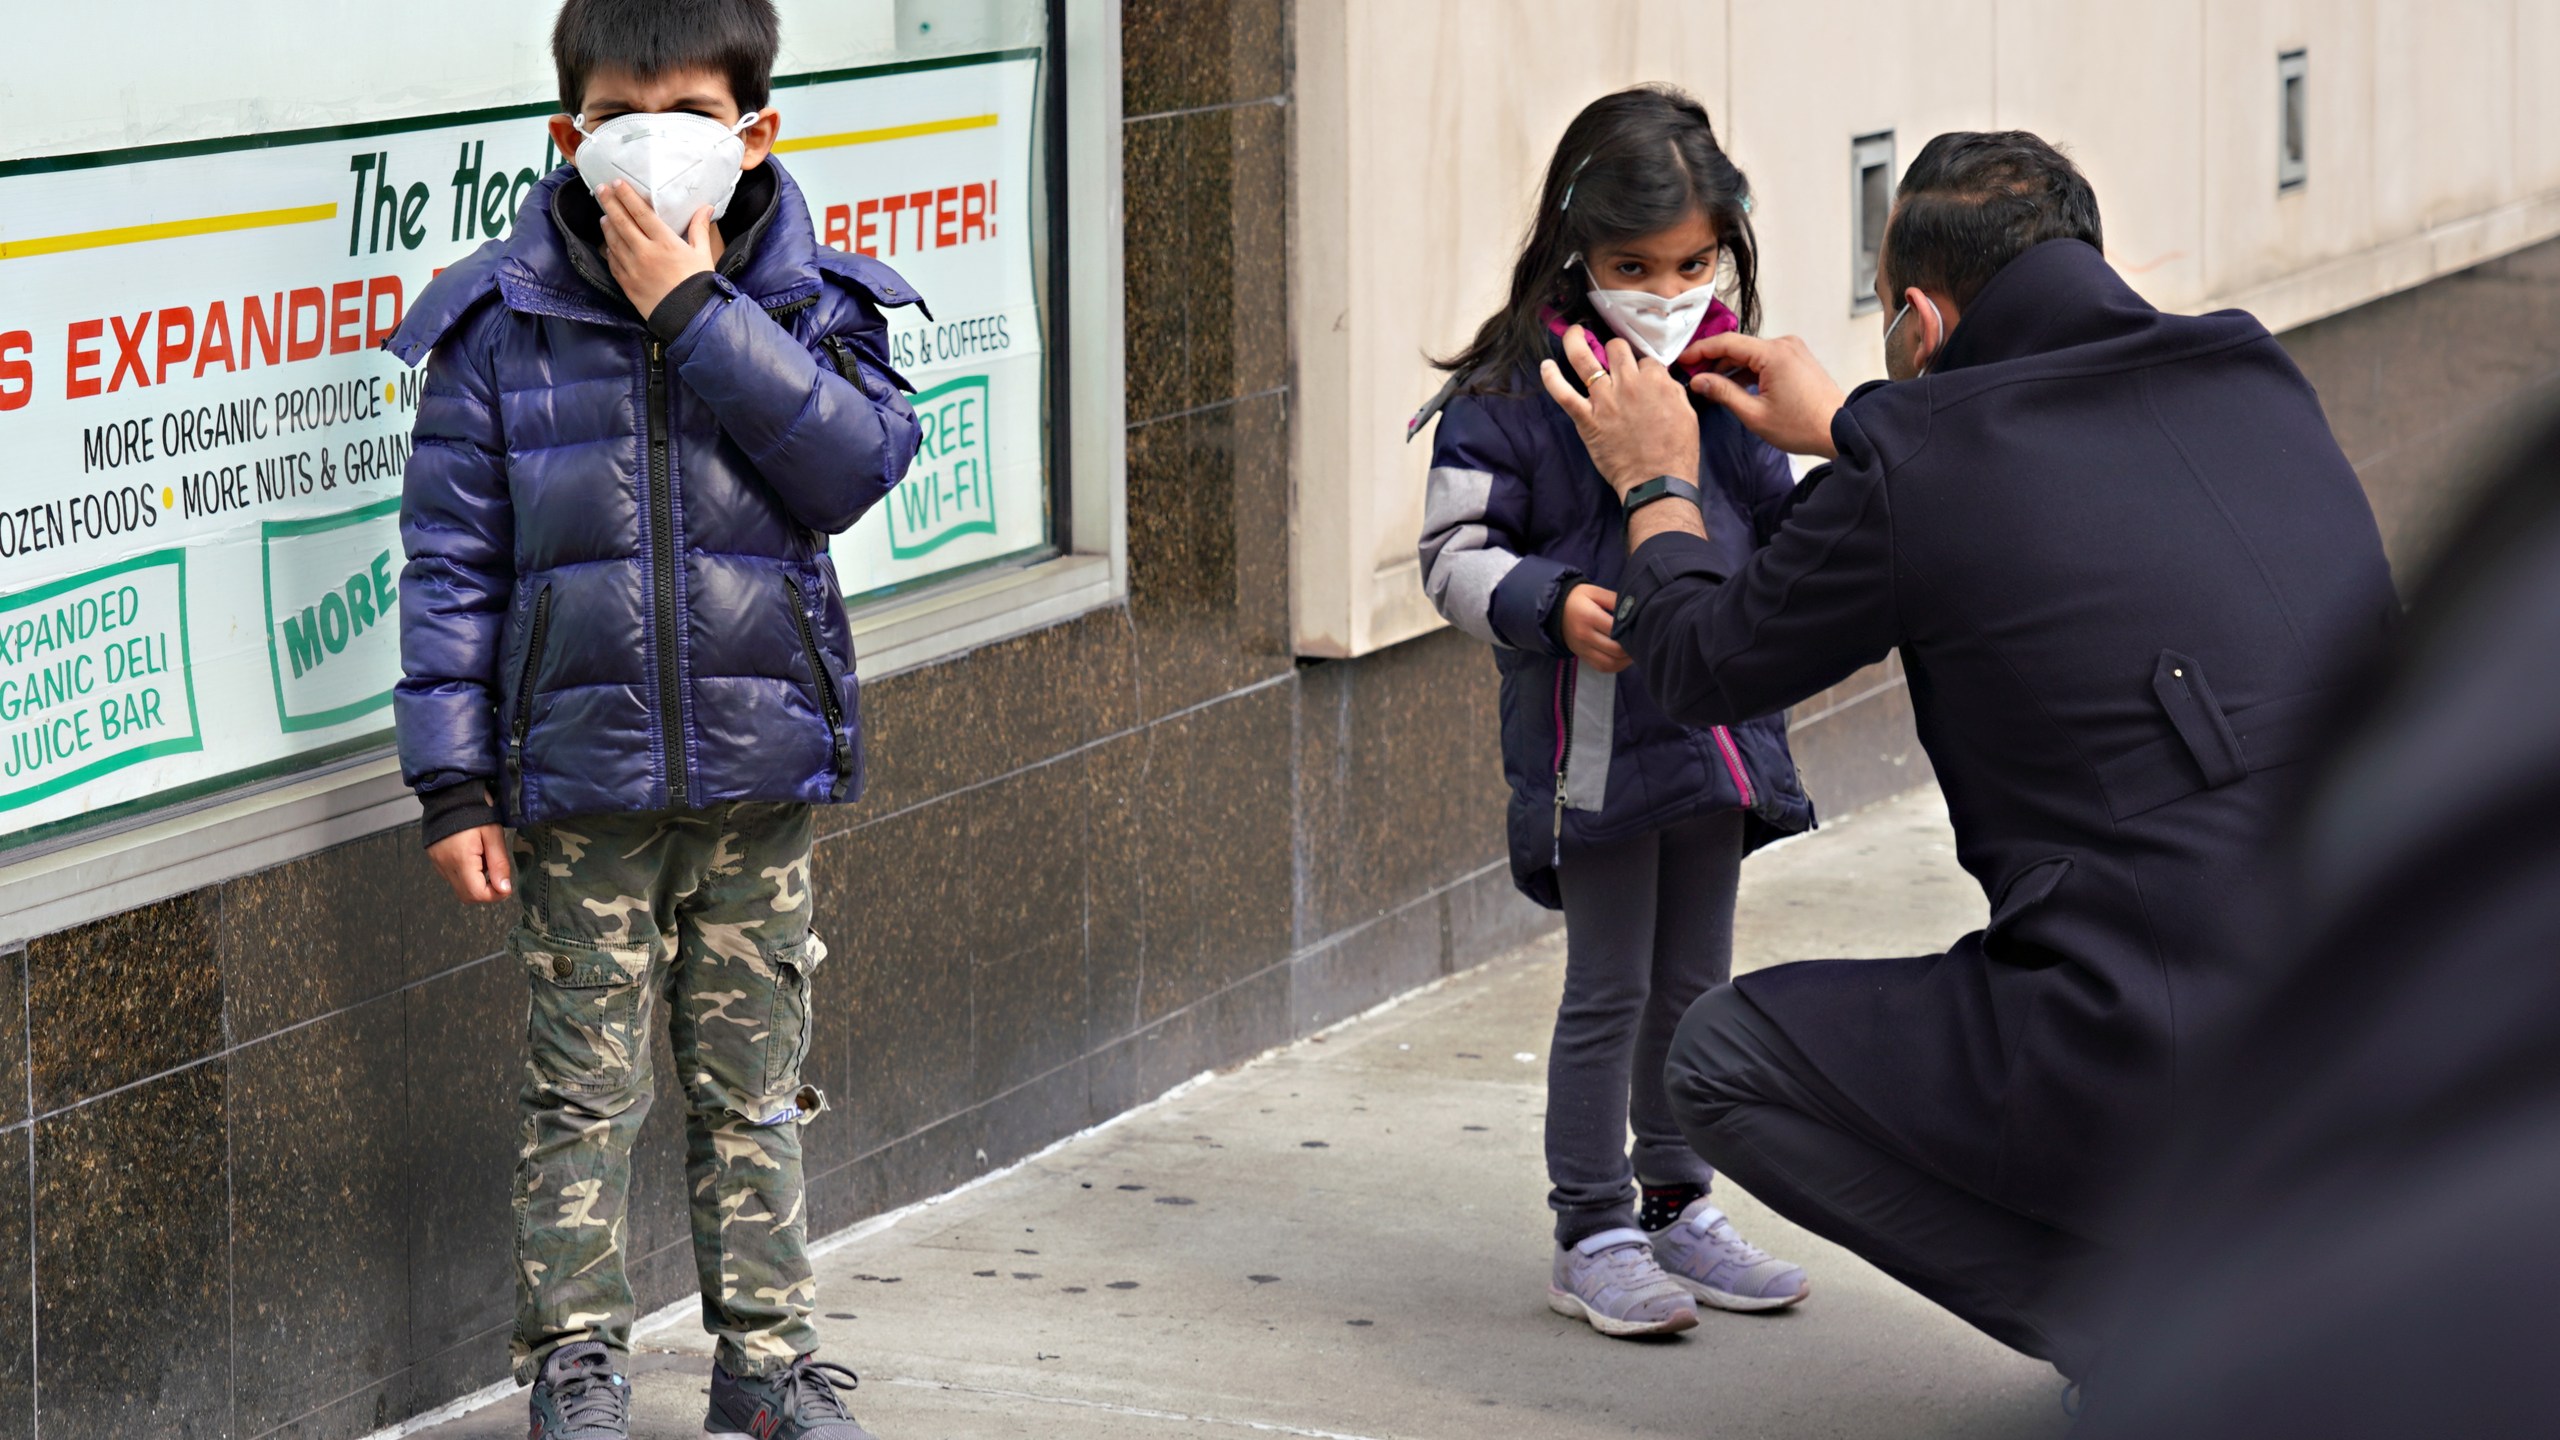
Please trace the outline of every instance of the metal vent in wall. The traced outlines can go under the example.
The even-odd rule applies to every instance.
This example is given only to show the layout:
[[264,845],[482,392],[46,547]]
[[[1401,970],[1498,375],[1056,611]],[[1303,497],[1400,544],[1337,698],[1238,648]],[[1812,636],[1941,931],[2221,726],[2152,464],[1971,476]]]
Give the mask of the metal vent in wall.
[[2279,96],[2280,102],[2278,176],[2280,191],[2300,188],[2307,180],[2307,50],[2297,49],[2279,54]]
[[1871,313],[1881,307],[1874,290],[1879,258],[1892,202],[1895,179],[1895,133],[1889,130],[1855,137],[1852,142],[1852,188],[1851,233],[1852,243],[1851,314]]

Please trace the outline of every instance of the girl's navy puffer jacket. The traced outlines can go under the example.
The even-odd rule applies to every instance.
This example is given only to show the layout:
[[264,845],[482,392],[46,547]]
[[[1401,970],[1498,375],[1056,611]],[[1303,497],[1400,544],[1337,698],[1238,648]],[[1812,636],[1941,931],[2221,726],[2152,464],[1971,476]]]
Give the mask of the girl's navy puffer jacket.
[[729,243],[707,298],[675,336],[657,336],[625,299],[572,217],[594,205],[565,165],[536,185],[509,236],[486,245],[428,285],[386,348],[412,366],[432,349],[403,490],[402,664],[393,707],[405,778],[420,791],[487,779],[506,824],[748,801],[846,802],[862,783],[854,652],[826,537],[849,527],[900,480],[916,450],[919,427],[886,360],[884,308],[920,303],[916,293],[882,263],[817,245],[803,197],[776,162],[747,173],[730,214],[758,217]]
[[[1506,394],[1459,395],[1442,410],[1436,431],[1420,557],[1426,590],[1442,614],[1461,630],[1493,644],[1500,676],[1503,762],[1511,790],[1508,825],[1514,882],[1528,897],[1552,909],[1561,905],[1556,869],[1567,842],[1608,842],[1659,829],[1695,814],[1740,808],[1753,846],[1810,827],[1814,816],[1788,749],[1783,711],[1728,728],[1690,729],[1665,716],[1636,668],[1609,677],[1579,663],[1557,640],[1556,612],[1577,582],[1617,590],[1626,559],[1624,511],[1564,414],[1528,373]],[[1773,532],[1795,485],[1784,456],[1743,430],[1726,410],[1700,407],[1701,485],[1710,540],[1736,567]]]

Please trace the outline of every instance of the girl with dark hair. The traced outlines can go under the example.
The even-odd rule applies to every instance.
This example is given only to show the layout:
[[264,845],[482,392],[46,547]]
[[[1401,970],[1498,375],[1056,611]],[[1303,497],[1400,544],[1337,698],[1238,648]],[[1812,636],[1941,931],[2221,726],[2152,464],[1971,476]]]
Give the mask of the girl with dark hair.
[[[1609,1335],[1662,1334],[1694,1327],[1697,1303],[1753,1311],[1792,1305],[1808,1292],[1803,1271],[1746,1243],[1707,1195],[1713,1174],[1682,1138],[1664,1093],[1664,1058],[1675,1027],[1693,999],[1729,977],[1737,867],[1747,848],[1812,824],[1778,716],[1703,730],[1670,721],[1609,634],[1626,533],[1623,507],[1535,376],[1573,324],[1623,337],[1640,354],[1671,365],[1695,338],[1758,325],[1756,266],[1746,179],[1719,147],[1705,109],[1677,89],[1647,85],[1597,99],[1570,123],[1549,166],[1506,303],[1458,354],[1438,362],[1450,381],[1413,421],[1413,432],[1439,414],[1420,557],[1426,590],[1447,620],[1496,647],[1514,880],[1534,901],[1565,911],[1568,967],[1549,1061],[1545,1145],[1556,1224],[1549,1304]],[[1771,534],[1794,486],[1785,458],[1750,435],[1720,406],[1699,407],[1699,501],[1710,533],[1735,564]]]

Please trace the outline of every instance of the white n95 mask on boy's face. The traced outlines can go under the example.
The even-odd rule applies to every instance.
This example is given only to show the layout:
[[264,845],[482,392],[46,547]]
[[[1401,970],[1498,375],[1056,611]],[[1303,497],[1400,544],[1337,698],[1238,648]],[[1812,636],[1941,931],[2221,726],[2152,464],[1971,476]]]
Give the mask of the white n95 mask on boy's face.
[[1666,298],[1646,291],[1593,289],[1587,293],[1588,299],[1610,328],[1637,350],[1668,367],[1685,350],[1716,299],[1712,283]]
[[575,157],[577,171],[593,193],[617,181],[626,181],[647,198],[662,221],[681,236],[699,207],[710,204],[714,219],[723,217],[740,178],[744,149],[743,131],[757,121],[761,112],[750,112],[731,127],[691,113],[629,113],[586,130],[583,114],[575,121],[584,138]]

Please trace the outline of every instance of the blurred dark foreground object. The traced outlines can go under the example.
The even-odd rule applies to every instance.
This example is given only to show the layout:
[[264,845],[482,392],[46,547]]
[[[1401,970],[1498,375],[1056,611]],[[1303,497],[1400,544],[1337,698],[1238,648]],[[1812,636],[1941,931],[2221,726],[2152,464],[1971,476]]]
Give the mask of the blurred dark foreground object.
[[2298,833],[2297,888],[2278,983],[2225,1039],[2228,1064],[2162,1193],[2161,1226],[2129,1281],[2115,1339],[2092,1377],[2076,1440],[2560,1435],[2560,1390],[2550,1383],[2560,1331],[2560,419],[2529,443],[2430,570],[2394,648],[2324,766]]

